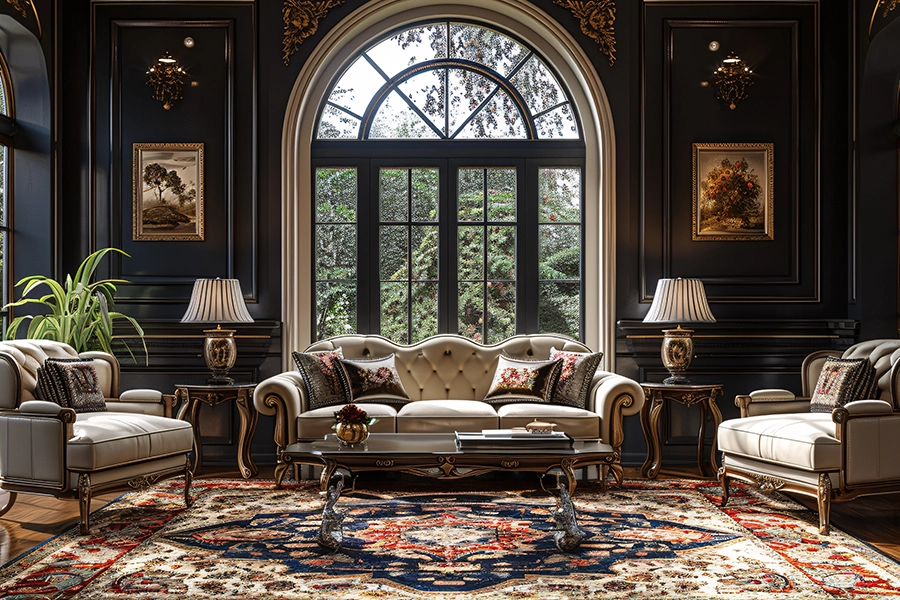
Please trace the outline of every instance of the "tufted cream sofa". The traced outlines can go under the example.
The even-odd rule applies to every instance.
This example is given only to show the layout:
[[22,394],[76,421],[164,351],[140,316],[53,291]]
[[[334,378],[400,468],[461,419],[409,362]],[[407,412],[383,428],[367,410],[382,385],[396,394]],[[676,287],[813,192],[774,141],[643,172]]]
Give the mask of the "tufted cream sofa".
[[728,481],[733,479],[755,484],[762,490],[778,490],[808,495],[817,499],[820,533],[828,534],[831,503],[866,495],[900,491],[900,339],[881,339],[858,343],[845,350],[840,358],[850,359],[867,358],[874,365],[879,399],[862,399],[834,409],[831,413],[810,412],[810,397],[815,389],[826,358],[838,354],[833,351],[821,351],[810,354],[802,364],[801,398],[786,390],[762,390],[735,397],[735,403],[741,410],[741,417],[721,422],[718,431],[718,447],[724,458],[719,477],[723,490],[722,505],[728,501]]
[[[549,334],[518,335],[494,345],[482,345],[462,336],[447,334],[432,337],[413,345],[399,345],[378,335],[344,335],[320,341],[309,347],[309,352],[340,347],[346,358],[374,358],[394,354],[396,367],[411,401],[399,408],[379,403],[359,403],[360,408],[379,420],[370,428],[373,433],[413,433],[471,431],[522,426],[534,420],[550,421],[576,439],[599,439],[610,445],[620,454],[623,441],[623,417],[640,412],[644,397],[640,386],[631,379],[599,369],[595,373],[585,409],[551,404],[529,403],[505,405],[497,408],[481,401],[489,390],[500,354],[527,359],[548,359],[552,347],[565,351],[589,352],[587,347],[571,338]],[[297,441],[318,439],[331,432],[336,406],[309,410],[306,389],[299,371],[288,371],[264,380],[256,388],[253,400],[259,413],[276,417],[274,436],[278,454],[276,480],[280,481],[288,466],[280,457],[285,447]],[[617,482],[622,483],[622,470],[618,462],[611,467]]]
[[[192,428],[189,423],[165,416],[172,409],[165,404],[161,393],[153,390],[134,390],[119,394],[119,365],[115,356],[102,352],[87,352],[80,355],[69,345],[49,340],[13,340],[0,343],[0,486],[1,490],[0,515],[11,509],[18,491],[66,498],[77,497],[80,503],[81,533],[88,534],[91,494],[100,489],[137,487],[167,475],[182,474],[186,477],[184,495],[186,504],[190,504],[191,471],[188,456],[193,444]],[[92,358],[108,411],[79,413],[51,402],[35,399],[37,369],[48,358],[76,358]]]

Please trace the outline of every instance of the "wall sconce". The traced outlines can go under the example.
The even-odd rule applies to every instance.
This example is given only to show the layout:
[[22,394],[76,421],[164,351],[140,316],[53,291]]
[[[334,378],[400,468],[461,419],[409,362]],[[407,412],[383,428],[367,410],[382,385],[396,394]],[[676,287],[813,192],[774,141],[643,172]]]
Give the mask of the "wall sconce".
[[185,71],[177,63],[175,59],[166,51],[164,55],[158,59],[157,63],[149,69],[147,85],[153,86],[154,90],[153,98],[162,102],[164,110],[169,110],[176,100],[180,100]]
[[734,110],[738,102],[747,99],[747,88],[753,84],[751,77],[752,71],[737,55],[730,53],[724,60],[722,65],[715,71],[718,92],[717,98],[728,103],[730,109]]

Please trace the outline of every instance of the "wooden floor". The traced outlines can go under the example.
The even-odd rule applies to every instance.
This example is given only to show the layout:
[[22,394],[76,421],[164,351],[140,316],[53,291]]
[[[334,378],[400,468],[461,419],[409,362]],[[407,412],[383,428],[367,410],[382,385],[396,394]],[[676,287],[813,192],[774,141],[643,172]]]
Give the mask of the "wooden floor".
[[[78,520],[78,503],[74,500],[59,500],[49,497],[20,494],[16,503],[10,511],[0,519],[0,564],[4,564],[36,545],[76,524]],[[900,561],[900,494],[859,498],[851,502],[832,505],[832,525],[878,548]],[[205,469],[197,476],[202,478],[219,477],[236,479],[240,477],[237,471]],[[97,494],[92,501],[92,511],[117,497],[119,493]],[[661,478],[685,476],[694,478],[697,474],[689,472],[667,471],[660,474]],[[272,478],[272,468],[261,467],[259,477]],[[815,501],[797,496],[797,500],[814,509]],[[626,469],[626,477],[630,479],[639,478],[637,470]]]

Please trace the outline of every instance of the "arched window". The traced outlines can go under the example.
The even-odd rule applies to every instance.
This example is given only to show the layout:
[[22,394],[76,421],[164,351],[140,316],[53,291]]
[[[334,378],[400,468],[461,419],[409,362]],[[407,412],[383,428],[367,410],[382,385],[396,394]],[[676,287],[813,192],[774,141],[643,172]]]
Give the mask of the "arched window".
[[437,20],[406,26],[373,42],[353,56],[331,84],[321,104],[312,148],[314,248],[314,329],[318,338],[349,332],[378,333],[402,343],[412,343],[438,333],[456,332],[484,343],[494,343],[517,333],[554,332],[584,337],[584,186],[585,146],[575,106],[552,66],[535,50],[511,34],[478,23],[455,20]]
[[[10,300],[10,275],[11,271],[10,250],[12,246],[10,219],[10,212],[12,189],[12,182],[10,177],[12,157],[13,141],[12,137],[16,130],[9,73],[5,57],[0,52],[0,299],[4,307]],[[7,310],[2,310],[0,316],[4,332],[6,328],[8,314]]]

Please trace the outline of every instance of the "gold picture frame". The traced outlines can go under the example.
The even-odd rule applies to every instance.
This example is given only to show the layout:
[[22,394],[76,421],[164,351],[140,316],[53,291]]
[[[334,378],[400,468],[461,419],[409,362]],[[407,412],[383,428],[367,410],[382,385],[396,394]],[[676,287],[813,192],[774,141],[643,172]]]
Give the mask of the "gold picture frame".
[[202,241],[204,237],[204,143],[134,143],[133,148],[133,226],[132,239],[136,241]]
[[699,241],[774,241],[774,143],[694,143],[692,165],[693,174],[692,197],[692,240]]

